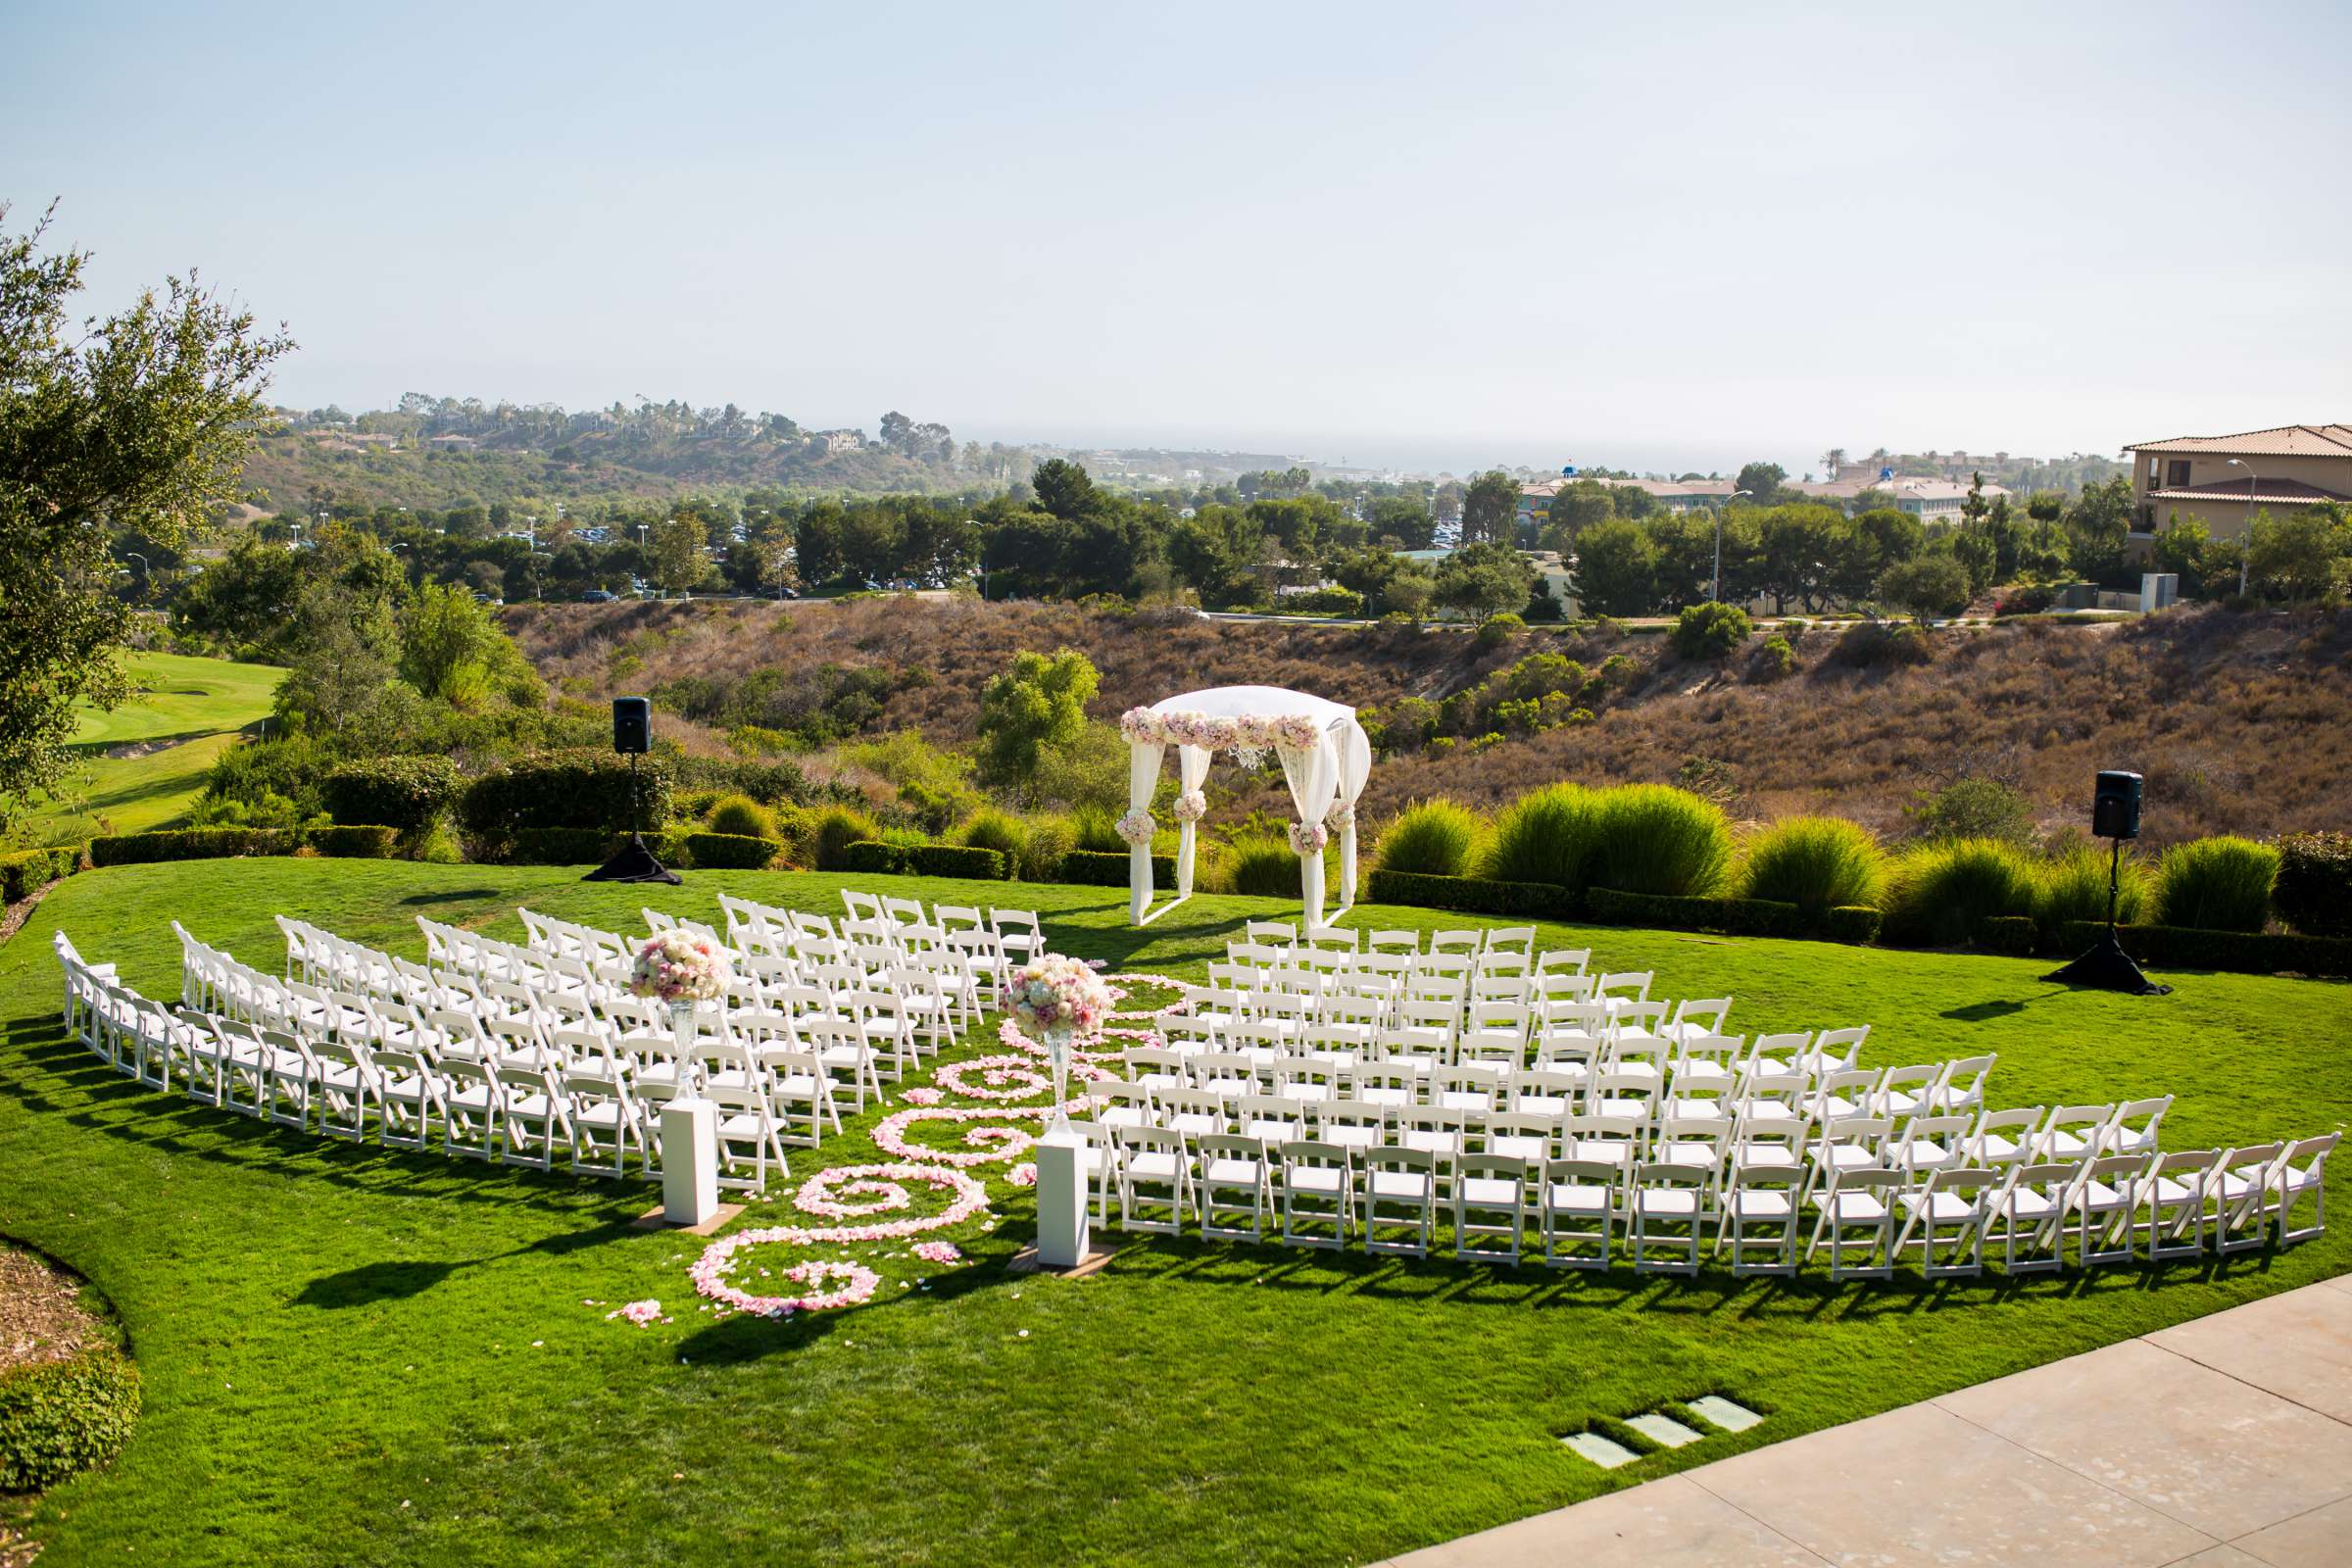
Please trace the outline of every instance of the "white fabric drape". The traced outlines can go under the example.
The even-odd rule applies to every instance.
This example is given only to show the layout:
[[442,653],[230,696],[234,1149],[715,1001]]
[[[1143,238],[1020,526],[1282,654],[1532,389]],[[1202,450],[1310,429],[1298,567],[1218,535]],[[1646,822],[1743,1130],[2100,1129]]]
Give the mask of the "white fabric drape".
[[[1139,813],[1148,812],[1155,790],[1164,748],[1155,744],[1138,744],[1131,748],[1130,809]],[[1152,846],[1147,841],[1131,847],[1131,923],[1140,921],[1152,901],[1153,872],[1152,859]]]
[[1339,831],[1341,850],[1341,907],[1346,908],[1354,905],[1357,883],[1357,827],[1353,813],[1368,779],[1371,757],[1368,739],[1359,723],[1350,720],[1332,736],[1339,750],[1338,805],[1348,812],[1348,820]]
[[[1213,756],[1206,748],[1180,745],[1178,752],[1180,794],[1194,793],[1201,789]],[[1189,896],[1193,889],[1196,859],[1197,821],[1181,820],[1179,826],[1179,843],[1176,867],[1179,898]]]
[[[1299,822],[1310,825],[1320,824],[1335,800],[1339,775],[1337,737],[1334,729],[1325,729],[1312,749],[1276,748]],[[1321,926],[1324,912],[1324,876],[1322,857],[1319,852],[1300,854],[1302,894],[1309,928]]]

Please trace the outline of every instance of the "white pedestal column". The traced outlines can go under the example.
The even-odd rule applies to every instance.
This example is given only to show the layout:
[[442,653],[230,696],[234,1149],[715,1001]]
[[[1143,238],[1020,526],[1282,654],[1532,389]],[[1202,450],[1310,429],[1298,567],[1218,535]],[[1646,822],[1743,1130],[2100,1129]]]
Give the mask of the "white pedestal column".
[[718,1206],[717,1106],[702,1100],[675,1100],[664,1105],[661,1120],[663,1212],[666,1223],[681,1226],[701,1225],[715,1216]]
[[1089,1192],[1083,1164],[1084,1139],[1067,1129],[1049,1132],[1035,1147],[1037,1172],[1038,1254],[1042,1266],[1057,1269],[1075,1268],[1089,1253]]

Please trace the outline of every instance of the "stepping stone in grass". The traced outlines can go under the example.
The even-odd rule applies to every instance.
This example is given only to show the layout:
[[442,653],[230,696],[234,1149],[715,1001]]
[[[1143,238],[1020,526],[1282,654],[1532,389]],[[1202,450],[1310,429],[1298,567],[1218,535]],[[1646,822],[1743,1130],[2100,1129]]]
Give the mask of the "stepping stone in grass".
[[1762,1415],[1722,1396],[1709,1395],[1687,1401],[1688,1407],[1710,1423],[1728,1432],[1741,1432],[1764,1420]]
[[1675,1448],[1702,1440],[1703,1434],[1659,1413],[1649,1413],[1632,1417],[1626,1423],[1630,1428],[1664,1447]]
[[1561,1441],[1573,1452],[1603,1469],[1613,1469],[1634,1461],[1640,1455],[1597,1432],[1581,1432],[1566,1436]]

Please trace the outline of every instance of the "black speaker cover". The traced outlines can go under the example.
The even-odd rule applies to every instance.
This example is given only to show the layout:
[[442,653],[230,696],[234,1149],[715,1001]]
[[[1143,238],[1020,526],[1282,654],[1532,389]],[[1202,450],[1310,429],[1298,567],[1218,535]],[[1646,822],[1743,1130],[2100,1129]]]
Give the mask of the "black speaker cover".
[[650,701],[644,698],[617,698],[612,701],[613,746],[617,754],[646,754],[650,749]]
[[2094,836],[2125,840],[2135,839],[2138,834],[2143,776],[2130,771],[2102,771],[2097,775],[2092,826]]

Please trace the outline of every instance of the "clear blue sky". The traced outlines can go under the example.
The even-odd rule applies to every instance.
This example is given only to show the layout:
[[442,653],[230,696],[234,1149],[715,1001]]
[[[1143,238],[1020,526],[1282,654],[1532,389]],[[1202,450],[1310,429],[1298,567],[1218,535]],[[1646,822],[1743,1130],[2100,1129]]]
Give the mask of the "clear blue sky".
[[194,264],[301,340],[277,384],[283,402],[380,407],[407,390],[594,406],[646,393],[868,427],[890,407],[985,438],[1198,441],[1461,467],[1494,460],[1714,466],[1764,454],[1801,469],[1826,446],[2105,451],[2130,438],[2352,416],[2352,5],[1921,7],[1259,5],[135,6],[0,1],[0,193],[20,227],[55,195],[60,239],[95,249],[93,307]]

